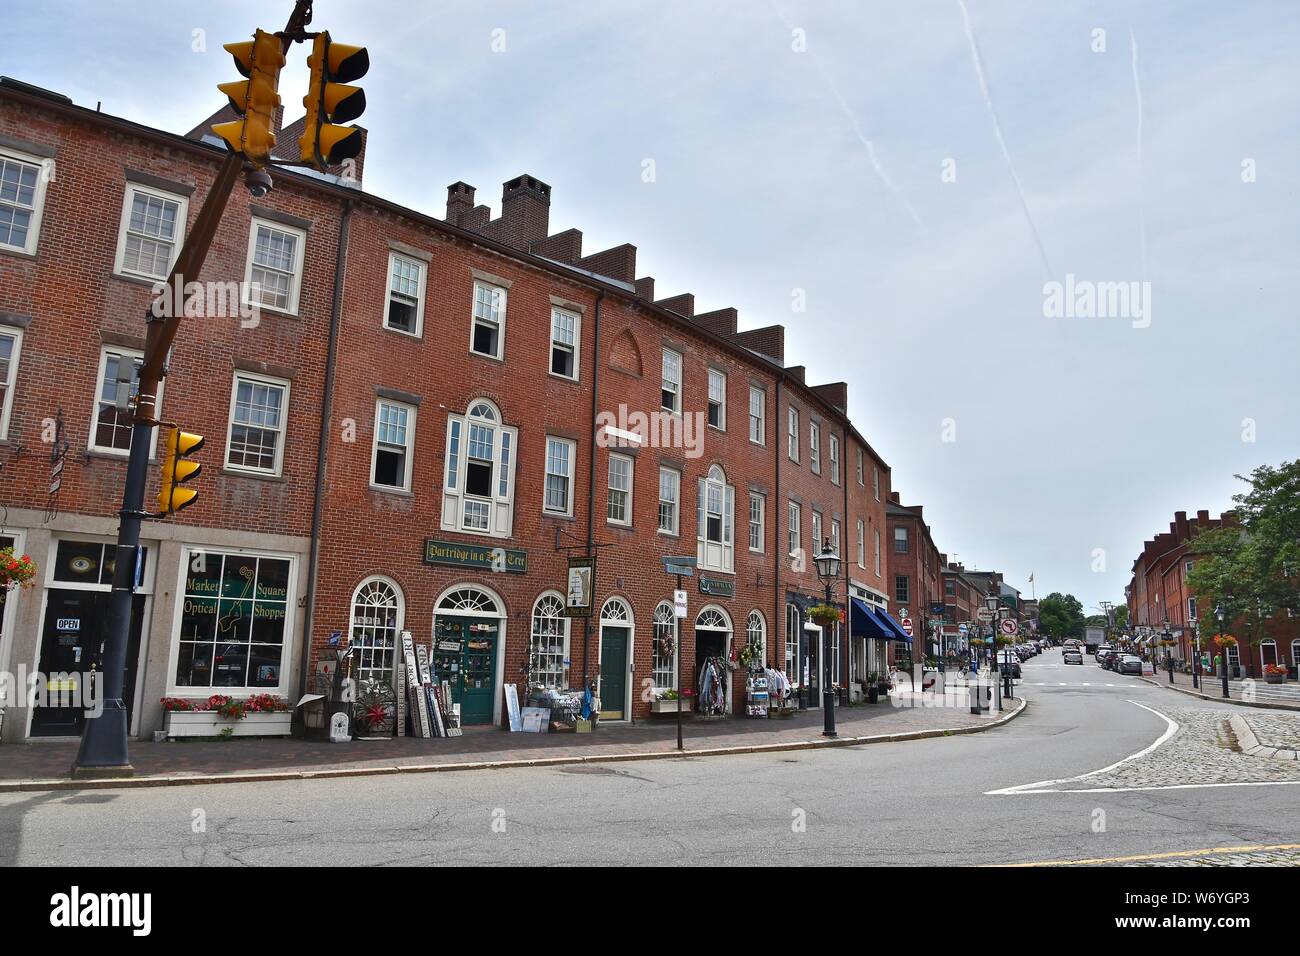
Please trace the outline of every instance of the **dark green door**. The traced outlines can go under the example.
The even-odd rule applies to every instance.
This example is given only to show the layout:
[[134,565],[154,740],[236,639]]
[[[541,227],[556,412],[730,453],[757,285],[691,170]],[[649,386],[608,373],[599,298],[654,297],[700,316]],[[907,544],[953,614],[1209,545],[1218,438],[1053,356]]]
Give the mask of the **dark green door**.
[[435,623],[434,668],[439,682],[446,681],[450,684],[453,701],[460,704],[462,724],[491,724],[496,695],[496,658],[501,624],[498,619],[439,617]]
[[600,694],[602,719],[622,719],[625,715],[624,711],[627,685],[627,658],[629,635],[629,627],[616,625],[604,625],[602,629],[601,648],[601,683]]

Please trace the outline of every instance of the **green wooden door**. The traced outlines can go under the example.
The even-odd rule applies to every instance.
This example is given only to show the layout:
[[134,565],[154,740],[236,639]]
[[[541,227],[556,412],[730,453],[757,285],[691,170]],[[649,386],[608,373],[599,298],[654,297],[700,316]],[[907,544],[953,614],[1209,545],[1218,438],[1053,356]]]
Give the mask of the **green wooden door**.
[[488,618],[439,617],[435,623],[434,668],[438,680],[449,682],[453,701],[460,704],[462,725],[492,723],[494,703],[496,699],[496,659],[500,636],[500,620]]
[[624,711],[627,685],[629,627],[616,625],[602,625],[600,683],[601,719],[622,719],[625,715]]

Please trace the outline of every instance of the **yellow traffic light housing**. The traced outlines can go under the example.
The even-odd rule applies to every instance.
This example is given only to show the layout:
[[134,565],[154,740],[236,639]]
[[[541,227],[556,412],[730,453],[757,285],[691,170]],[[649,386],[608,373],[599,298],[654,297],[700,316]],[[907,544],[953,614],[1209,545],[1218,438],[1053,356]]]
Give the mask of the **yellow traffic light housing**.
[[246,80],[220,84],[218,88],[229,97],[230,105],[244,119],[215,125],[211,128],[233,151],[241,153],[256,167],[261,168],[269,162],[276,142],[275,129],[276,111],[280,105],[278,90],[279,75],[286,61],[280,37],[258,29],[252,41],[225,44],[224,48],[232,54],[237,68]]
[[335,125],[355,120],[365,109],[365,95],[362,88],[346,84],[365,75],[369,68],[368,54],[365,48],[332,42],[327,31],[314,37],[312,52],[308,58],[310,75],[308,91],[303,100],[306,109],[305,130],[299,141],[301,162],[320,171],[359,155],[363,144],[363,133],[359,128]]
[[161,469],[161,485],[157,501],[161,512],[165,515],[178,511],[192,503],[199,496],[196,489],[177,486],[196,477],[201,471],[201,464],[187,459],[189,455],[199,450],[204,442],[204,436],[186,432],[178,427],[173,427],[168,434]]

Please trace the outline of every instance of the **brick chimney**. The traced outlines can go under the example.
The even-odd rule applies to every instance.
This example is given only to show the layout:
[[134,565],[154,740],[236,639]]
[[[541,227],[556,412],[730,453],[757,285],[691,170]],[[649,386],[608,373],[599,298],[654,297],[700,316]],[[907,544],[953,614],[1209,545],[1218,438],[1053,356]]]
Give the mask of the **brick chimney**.
[[475,206],[475,187],[460,180],[447,187],[446,215],[445,220],[452,225],[461,226],[466,215]]
[[834,407],[847,412],[847,383],[842,382],[813,386],[813,392]]
[[780,325],[774,325],[766,327],[740,332],[735,335],[735,340],[738,344],[772,360],[779,364],[784,364],[784,327]]
[[716,334],[724,336],[734,336],[737,330],[738,320],[738,312],[735,308],[730,307],[699,314],[694,315],[694,321],[702,327]]
[[687,317],[694,317],[694,295],[689,293],[684,293],[679,295],[658,300],[654,303],[665,309]]
[[528,249],[530,244],[546,238],[548,233],[551,187],[530,175],[524,174],[503,184],[502,209],[496,238],[516,248]]
[[900,494],[896,492],[891,491],[889,494],[889,499],[892,503],[901,505]]

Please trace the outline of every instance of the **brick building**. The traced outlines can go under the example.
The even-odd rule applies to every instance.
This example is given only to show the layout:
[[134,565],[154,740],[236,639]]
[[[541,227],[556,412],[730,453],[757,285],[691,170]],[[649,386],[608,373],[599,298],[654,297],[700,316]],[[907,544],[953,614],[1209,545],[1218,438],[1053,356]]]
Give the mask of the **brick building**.
[[[160,417],[206,436],[197,504],[165,521],[145,522],[145,561],[129,651],[131,731],[143,737],[163,724],[158,698],[270,692],[297,699],[335,635],[349,635],[361,674],[391,677],[401,631],[432,647],[441,674],[454,676],[466,721],[501,722],[503,684],[597,685],[607,719],[646,716],[656,692],[675,687],[679,654],[684,690],[693,688],[702,657],[734,658],[745,643],[801,681],[806,704],[819,706],[819,662],[831,655],[836,683],[847,689],[884,663],[882,642],[851,633],[848,596],[882,611],[890,606],[886,513],[891,470],[848,419],[846,384],[808,385],[802,366],[786,367],[781,326],[740,331],[734,308],[696,314],[691,294],[655,299],[655,279],[636,275],[636,248],[627,244],[585,255],[578,230],[549,235],[550,186],[526,174],[504,184],[501,215],[494,219],[463,181],[449,187],[444,220],[362,192],[358,165],[345,176],[275,172],[275,190],[260,200],[236,189],[199,281],[244,284],[235,314],[186,320],[161,397]],[[58,94],[0,82],[0,162],[18,187],[0,197],[0,388],[0,462],[5,480],[0,535],[35,558],[40,586],[11,596],[0,633],[0,669],[83,670],[97,662],[128,436],[119,404],[143,344],[143,317],[223,156],[202,123],[188,137],[165,133],[79,107]],[[846,612],[838,632],[822,636],[805,613],[824,594],[808,552],[828,538],[843,556],[835,600]],[[3,726],[6,739],[79,732],[77,712],[17,708]],[[591,618],[565,616],[570,557],[596,554]],[[697,556],[688,619],[678,624],[662,556]],[[61,418],[68,449],[57,501],[48,495],[52,425]],[[744,686],[728,676],[725,710],[741,711]]]
[[945,605],[942,581],[942,557],[933,540],[930,526],[924,519],[924,510],[922,505],[904,506],[898,493],[892,492],[887,506],[889,574],[892,591],[891,597],[897,607],[912,610],[915,631],[913,657],[938,657],[960,646],[958,641],[945,642],[942,627],[944,614],[932,614],[932,604]]

